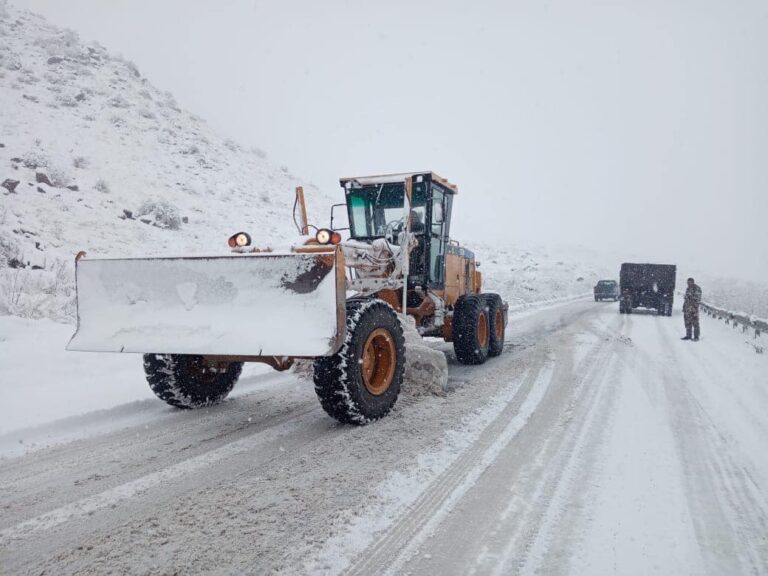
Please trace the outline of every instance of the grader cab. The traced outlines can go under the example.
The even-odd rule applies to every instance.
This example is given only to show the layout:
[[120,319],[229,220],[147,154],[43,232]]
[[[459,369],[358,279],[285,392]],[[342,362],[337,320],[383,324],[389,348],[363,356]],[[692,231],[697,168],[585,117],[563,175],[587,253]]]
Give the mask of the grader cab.
[[412,316],[420,334],[452,341],[458,362],[477,365],[502,352],[508,307],[497,294],[482,292],[482,280],[474,254],[450,238],[451,213],[457,187],[432,172],[343,178],[349,229],[321,228],[311,237],[301,188],[297,189],[300,236],[298,242],[280,252],[253,246],[247,232],[230,237],[231,254],[225,256],[121,259],[76,258],[78,329],[68,345],[69,350],[143,353],[146,378],[156,395],[174,407],[189,408],[208,406],[222,401],[236,384],[244,362],[264,362],[278,370],[288,369],[297,358],[313,359],[315,390],[326,413],[344,423],[364,424],[388,414],[400,391],[406,354],[402,323],[405,315]]

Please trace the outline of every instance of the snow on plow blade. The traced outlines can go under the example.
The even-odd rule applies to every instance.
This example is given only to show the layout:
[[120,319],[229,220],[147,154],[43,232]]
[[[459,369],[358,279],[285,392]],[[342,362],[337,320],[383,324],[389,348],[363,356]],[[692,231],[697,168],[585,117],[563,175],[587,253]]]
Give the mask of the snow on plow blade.
[[237,356],[320,356],[333,354],[339,348],[344,328],[344,269],[341,252],[289,254],[255,254],[214,257],[148,258],[140,259],[80,259],[76,266],[78,329],[67,346],[67,350],[86,351],[189,354]]

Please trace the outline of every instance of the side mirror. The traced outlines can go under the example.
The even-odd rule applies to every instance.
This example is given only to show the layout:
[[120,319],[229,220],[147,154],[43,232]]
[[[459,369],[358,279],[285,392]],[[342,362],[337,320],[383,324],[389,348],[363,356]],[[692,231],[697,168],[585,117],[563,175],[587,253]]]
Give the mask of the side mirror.
[[444,218],[443,207],[442,203],[433,205],[432,218],[432,223],[439,224],[444,222]]

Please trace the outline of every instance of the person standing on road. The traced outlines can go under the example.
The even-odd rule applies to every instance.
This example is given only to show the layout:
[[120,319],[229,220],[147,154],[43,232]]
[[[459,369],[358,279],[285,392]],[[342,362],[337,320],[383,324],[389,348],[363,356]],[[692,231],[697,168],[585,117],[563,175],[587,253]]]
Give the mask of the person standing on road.
[[699,306],[702,296],[701,288],[695,284],[694,278],[688,278],[687,283],[687,287],[684,298],[683,310],[684,320],[686,331],[686,336],[681,340],[689,340],[698,341],[700,336],[699,313]]

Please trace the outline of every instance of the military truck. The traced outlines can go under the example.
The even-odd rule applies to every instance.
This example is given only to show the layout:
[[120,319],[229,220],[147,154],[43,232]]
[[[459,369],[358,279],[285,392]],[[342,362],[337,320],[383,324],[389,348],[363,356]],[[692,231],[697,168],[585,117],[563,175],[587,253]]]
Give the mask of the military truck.
[[649,309],[655,309],[660,316],[671,316],[673,304],[676,275],[676,265],[637,263],[622,263],[620,273],[620,290],[621,294],[619,311],[623,314],[630,314],[636,308],[641,307]]

